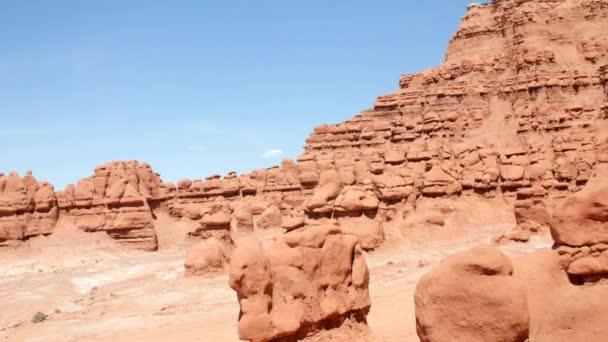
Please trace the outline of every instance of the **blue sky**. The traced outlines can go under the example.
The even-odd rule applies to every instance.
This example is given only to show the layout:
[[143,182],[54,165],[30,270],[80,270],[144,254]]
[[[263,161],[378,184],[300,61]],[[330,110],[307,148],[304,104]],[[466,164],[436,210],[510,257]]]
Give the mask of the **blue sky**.
[[235,170],[240,173],[280,163],[283,156],[294,158],[301,153],[305,138],[317,124],[341,122],[372,106],[376,97],[396,90],[401,73],[420,71],[443,62],[446,47],[470,1],[454,0],[397,1],[393,0],[224,1],[186,0],[167,1],[137,0],[70,1],[0,0],[0,172],[32,170],[38,179],[51,181],[59,189],[91,174],[96,165],[112,160],[135,159],[148,162],[167,182],[186,177],[193,179]]

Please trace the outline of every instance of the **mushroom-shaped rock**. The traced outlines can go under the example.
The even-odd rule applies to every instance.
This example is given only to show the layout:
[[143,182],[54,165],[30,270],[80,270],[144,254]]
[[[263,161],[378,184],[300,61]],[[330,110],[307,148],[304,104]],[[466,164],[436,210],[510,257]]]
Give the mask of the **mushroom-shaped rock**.
[[422,342],[449,342],[453,341],[484,342],[490,341],[503,342],[522,342],[528,339],[529,321],[527,300],[523,284],[512,276],[513,268],[510,260],[496,248],[485,246],[480,246],[471,250],[455,254],[447,258],[437,267],[419,281],[415,293],[416,319],[418,336]]
[[231,217],[226,213],[221,210],[214,213],[206,215],[199,221],[203,226],[208,227],[212,229],[219,229],[229,227],[231,221]]

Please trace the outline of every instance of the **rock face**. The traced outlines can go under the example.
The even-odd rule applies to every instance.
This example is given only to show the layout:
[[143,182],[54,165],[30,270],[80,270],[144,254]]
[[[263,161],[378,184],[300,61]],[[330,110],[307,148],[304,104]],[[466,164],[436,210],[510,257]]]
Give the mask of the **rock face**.
[[230,264],[230,286],[236,291],[241,309],[238,328],[240,339],[256,342],[273,341],[290,341],[302,338],[320,329],[339,326],[347,319],[364,321],[370,308],[370,300],[368,291],[369,273],[357,237],[343,233],[336,226],[326,226],[291,232],[276,240],[274,246],[264,250],[259,242],[252,238],[240,241],[232,256]]
[[38,182],[29,171],[22,179],[17,173],[11,173],[7,175],[0,174],[0,245],[11,244],[20,240],[24,240],[37,235],[47,235],[52,233],[59,215],[55,193],[52,185],[46,182]]
[[434,69],[401,76],[399,91],[378,98],[373,107],[342,123],[315,127],[296,163],[287,159],[281,166],[258,170],[238,177],[234,174],[182,183],[178,200],[170,200],[167,204],[175,209],[192,201],[227,202],[240,210],[229,213],[243,229],[262,228],[270,222],[279,222],[275,215],[265,215],[244,209],[248,197],[279,208],[287,229],[292,229],[292,217],[303,218],[306,225],[335,224],[365,239],[361,245],[366,249],[373,249],[383,242],[386,225],[390,218],[408,214],[422,197],[449,197],[467,195],[503,198],[514,205],[518,226],[507,239],[525,241],[535,232],[549,229],[552,204],[583,188],[595,168],[608,162],[608,43],[606,36],[608,9],[595,0],[552,0],[536,1],[500,0],[485,4],[470,6],[448,48],[445,62]]
[[520,280],[513,277],[513,267],[511,261],[496,248],[485,246],[480,246],[469,251],[458,253],[449,257],[430,273],[424,276],[418,284],[415,294],[417,332],[422,342],[476,341],[521,342],[528,340],[529,320],[527,299],[523,284]]
[[148,202],[155,197],[167,193],[158,175],[153,172],[148,164],[141,164],[134,161],[109,163],[97,167],[93,176],[80,180],[76,186],[68,185],[64,191],[57,193],[59,209],[74,221],[77,227],[87,232],[104,231],[119,242],[137,248],[147,250],[157,250],[157,242],[152,211]]
[[[303,154],[280,165],[241,175],[232,172],[223,177],[216,175],[194,180],[182,179],[175,184],[165,183],[145,164],[122,162],[100,166],[92,176],[57,194],[60,215],[69,213],[81,228],[88,231],[103,230],[119,240],[146,249],[154,249],[153,210],[166,207],[172,215],[197,221],[201,227],[195,234],[202,237],[224,235],[226,239],[228,227],[238,232],[283,227],[289,230],[332,223],[358,236],[364,249],[374,249],[384,241],[390,221],[413,212],[420,198],[468,196],[501,197],[514,205],[518,226],[508,239],[526,241],[532,233],[548,228],[552,204],[582,189],[596,168],[608,164],[608,41],[606,37],[608,8],[599,0],[495,0],[490,3],[470,5],[448,47],[445,62],[435,68],[401,77],[398,91],[377,98],[373,107],[342,123],[318,126],[307,139]],[[6,233],[4,240],[24,239],[20,234]],[[26,226],[22,215],[17,220]]]

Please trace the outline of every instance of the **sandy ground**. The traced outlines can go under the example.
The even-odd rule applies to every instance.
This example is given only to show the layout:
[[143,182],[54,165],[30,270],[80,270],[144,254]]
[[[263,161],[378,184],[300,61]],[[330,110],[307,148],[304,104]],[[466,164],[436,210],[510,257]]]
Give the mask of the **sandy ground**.
[[[153,253],[123,250],[103,235],[87,234],[67,229],[50,237],[31,240],[26,246],[11,250],[0,250],[0,341],[199,341],[232,342],[238,341],[236,328],[239,309],[235,294],[228,286],[227,274],[202,277],[184,277],[183,259],[188,242],[179,240],[188,226],[172,224],[171,233],[159,232],[162,250]],[[512,224],[508,219],[503,222],[447,234],[451,227],[442,227],[435,236],[426,232],[424,238],[415,234],[398,242],[394,241],[365,256],[371,271],[370,292],[373,306],[367,320],[371,328],[382,341],[416,341],[413,293],[418,279],[444,257],[452,253],[489,241]],[[537,236],[530,243],[502,246],[504,251],[512,255],[529,253],[550,246],[550,238]],[[44,322],[35,324],[31,320],[37,311],[49,315]],[[273,232],[265,232],[261,239],[267,239]]]

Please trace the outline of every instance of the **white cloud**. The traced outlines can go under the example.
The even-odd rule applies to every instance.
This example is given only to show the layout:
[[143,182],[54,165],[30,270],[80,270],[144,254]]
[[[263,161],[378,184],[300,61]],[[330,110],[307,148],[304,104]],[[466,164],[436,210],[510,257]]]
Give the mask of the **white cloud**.
[[272,149],[267,151],[261,156],[265,159],[271,159],[282,158],[284,155],[284,151],[281,149]]

